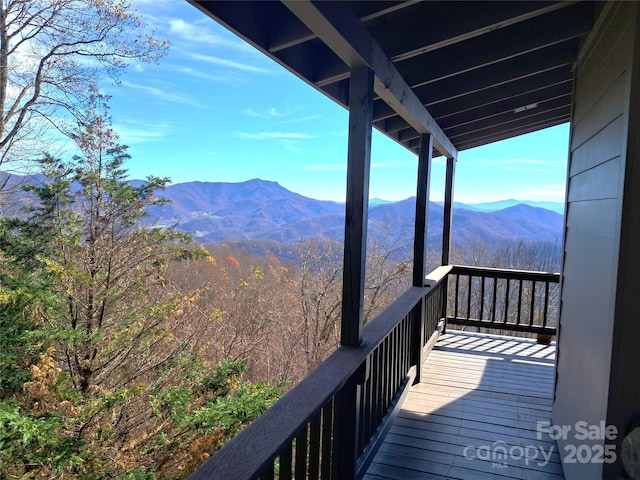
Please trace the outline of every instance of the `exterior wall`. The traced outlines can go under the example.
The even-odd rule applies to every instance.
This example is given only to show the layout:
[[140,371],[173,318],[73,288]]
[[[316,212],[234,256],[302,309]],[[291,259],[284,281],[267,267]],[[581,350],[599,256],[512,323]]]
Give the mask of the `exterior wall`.
[[[560,326],[558,345],[556,392],[552,423],[572,428],[565,437],[557,439],[567,479],[624,478],[620,459],[613,464],[577,460],[570,464],[572,450],[584,444],[591,449],[582,451],[583,457],[600,451],[593,445],[614,445],[616,457],[620,457],[620,441],[640,404],[626,401],[631,390],[633,400],[640,399],[640,381],[630,371],[630,360],[636,372],[640,361],[638,308],[634,313],[631,299],[640,297],[636,276],[640,278],[640,255],[632,253],[640,244],[638,226],[630,227],[630,220],[640,212],[640,185],[632,174],[637,155],[632,127],[637,113],[632,100],[639,78],[634,70],[634,48],[637,44],[638,3],[618,2],[606,5],[581,53],[576,70],[568,178],[568,190]],[[584,422],[588,425],[600,425],[602,421],[616,426],[620,433],[616,440],[597,438],[590,440],[576,438],[576,422]]]

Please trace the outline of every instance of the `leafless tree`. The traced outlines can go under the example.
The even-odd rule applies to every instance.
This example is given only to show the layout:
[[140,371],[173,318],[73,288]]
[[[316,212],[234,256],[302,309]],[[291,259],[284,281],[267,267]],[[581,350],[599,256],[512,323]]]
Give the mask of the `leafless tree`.
[[45,134],[55,130],[65,133],[83,117],[99,75],[104,72],[117,82],[119,72],[133,61],[155,61],[166,53],[168,44],[156,37],[134,13],[129,0],[1,0],[0,5],[0,165],[4,170],[24,167],[34,153],[40,154],[52,139]]

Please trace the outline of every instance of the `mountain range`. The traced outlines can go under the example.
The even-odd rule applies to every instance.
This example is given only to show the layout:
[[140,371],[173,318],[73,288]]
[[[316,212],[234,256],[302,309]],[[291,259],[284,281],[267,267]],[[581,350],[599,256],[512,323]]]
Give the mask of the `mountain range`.
[[[288,190],[275,182],[254,179],[237,183],[213,182],[190,182],[171,185],[159,194],[172,202],[150,209],[151,220],[160,225],[173,226],[192,235],[201,243],[226,242],[248,247],[253,251],[281,250],[301,238],[330,238],[342,240],[344,233],[345,204],[313,199]],[[500,202],[467,204],[454,203],[453,240],[462,243],[474,240],[482,240],[493,244],[505,241],[545,241],[561,245],[564,205],[557,203],[524,202],[516,200],[506,200]],[[414,235],[415,197],[393,202],[377,199],[370,200],[368,231],[371,236],[387,242],[399,242],[403,248],[410,248]],[[429,206],[428,242],[438,243],[441,235],[444,215],[442,204],[431,202]],[[43,180],[41,175],[9,176],[0,172],[0,181],[10,187],[25,183],[37,183]],[[29,201],[29,196],[20,195],[21,201],[0,204],[2,215],[20,215],[20,205]],[[141,180],[133,180],[132,184],[140,184]]]
[[[341,239],[344,233],[344,204],[313,199],[290,191],[275,182],[255,179],[239,183],[201,182],[180,183],[169,186],[161,195],[171,200],[170,204],[154,208],[150,213],[163,225],[177,225],[178,229],[188,232],[202,242],[261,240],[291,243],[303,237],[325,237]],[[560,243],[563,223],[562,204],[507,201],[488,204],[454,204],[453,235],[455,240],[464,242],[475,238],[493,242],[506,240],[545,241]],[[370,202],[368,230],[371,234],[412,238],[415,212],[415,197],[396,202],[389,202],[377,199]],[[428,236],[433,242],[441,235],[443,220],[443,208],[441,204],[430,202]]]

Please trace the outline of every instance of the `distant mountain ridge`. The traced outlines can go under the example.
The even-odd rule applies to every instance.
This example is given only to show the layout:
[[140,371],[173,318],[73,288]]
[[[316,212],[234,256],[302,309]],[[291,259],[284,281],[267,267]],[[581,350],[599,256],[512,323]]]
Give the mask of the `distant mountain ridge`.
[[[171,204],[154,209],[150,213],[164,224],[170,225],[177,224],[179,229],[190,233],[202,242],[237,240],[267,240],[289,243],[303,237],[325,237],[341,239],[344,233],[344,204],[313,199],[291,191],[274,182],[257,179],[237,183],[215,182],[189,182],[168,186],[161,195],[171,200]],[[507,239],[536,240],[560,242],[563,222],[563,216],[552,210],[511,200],[487,204],[456,204],[454,210],[454,237],[458,241],[480,238],[490,241],[501,241]],[[415,212],[415,197],[396,202],[371,201],[369,211],[369,231],[376,235],[394,235],[412,237]],[[443,206],[431,202],[429,210],[429,236],[435,238],[441,234],[443,220]]]
[[[460,208],[478,211],[491,212],[500,210],[522,204],[545,209],[553,211],[559,214],[563,215],[565,206],[564,203],[559,202],[539,201],[521,200],[509,199],[499,201],[479,203],[468,203],[454,202],[454,208]],[[436,202],[440,205],[443,205],[443,202]]]
[[[149,212],[152,219],[160,225],[173,226],[192,235],[200,242],[261,242],[265,244],[289,244],[306,237],[343,239],[345,207],[342,203],[312,199],[288,190],[277,183],[256,178],[240,183],[216,182],[188,182],[168,186],[160,195],[170,200],[169,204],[152,208]],[[561,244],[563,221],[562,215],[535,202],[520,203],[516,199],[486,204],[454,204],[453,237],[455,242],[465,242],[479,239],[493,243],[507,240],[546,241]],[[374,199],[370,202],[368,232],[379,239],[399,239],[404,248],[410,248],[412,242],[415,212],[415,197],[395,202]],[[443,221],[443,206],[432,202],[429,207],[428,239],[432,242],[438,242],[441,236]],[[30,202],[28,196],[20,195],[21,201],[3,205],[1,215],[21,215],[20,203]],[[39,183],[43,177],[39,175],[22,177],[13,175],[9,180],[13,186],[23,183]],[[143,181],[132,180],[131,184],[138,185]]]
[[[336,202],[315,200],[290,191],[276,183],[259,179],[255,179],[239,183],[213,182],[194,182],[175,184],[167,187],[160,195],[171,200],[171,204],[152,209],[150,213],[164,224],[178,224],[180,229],[188,232],[204,241],[221,241],[229,239],[269,238],[269,232],[276,232],[284,226],[289,226],[311,219],[344,215],[344,206]],[[303,236],[307,236],[318,227],[314,226],[299,232]]]

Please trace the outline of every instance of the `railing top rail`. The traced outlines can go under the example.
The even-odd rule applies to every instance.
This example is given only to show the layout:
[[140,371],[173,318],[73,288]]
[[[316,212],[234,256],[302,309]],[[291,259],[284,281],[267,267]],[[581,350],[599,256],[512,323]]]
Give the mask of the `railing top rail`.
[[428,296],[438,283],[446,278],[449,269],[443,274],[439,274],[429,282],[429,287],[411,287],[363,329],[363,341],[359,348],[341,347],[266,412],[253,422],[191,475],[188,480],[196,480],[218,478],[222,479],[233,478],[237,480],[250,479],[267,467],[280,448],[293,438],[301,427],[311,420],[316,413],[342,388],[365,363],[367,358],[371,353],[424,296]]
[[446,278],[453,268],[452,264],[438,267],[427,275],[425,279],[425,286],[432,287],[436,285]]
[[521,270],[481,267],[458,265],[453,265],[450,273],[455,274],[481,276],[491,278],[500,278],[520,280],[527,280],[544,281],[552,283],[559,283],[560,279],[560,273]]

